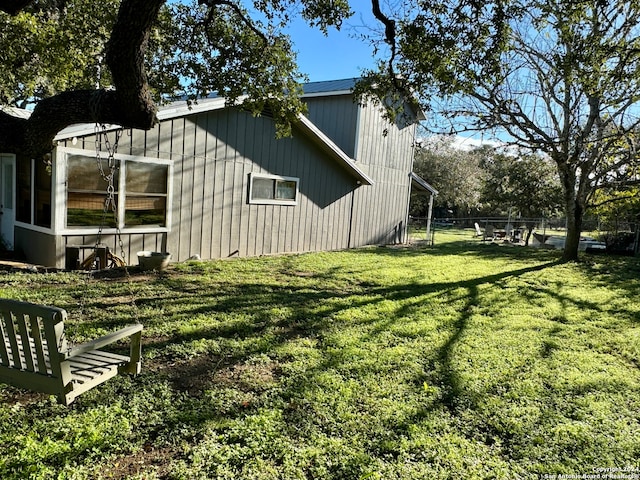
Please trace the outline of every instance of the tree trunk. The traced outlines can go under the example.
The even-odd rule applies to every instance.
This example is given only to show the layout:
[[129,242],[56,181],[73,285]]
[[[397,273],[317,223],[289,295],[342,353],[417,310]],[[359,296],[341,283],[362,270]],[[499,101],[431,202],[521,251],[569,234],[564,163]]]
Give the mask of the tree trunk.
[[[22,154],[26,158],[37,158],[49,153],[53,147],[53,139],[59,131],[70,125],[80,123],[107,123],[146,130],[152,128],[156,121],[157,108],[149,90],[144,62],[149,33],[165,0],[122,0],[118,17],[106,49],[106,62],[112,74],[115,90],[76,90],[64,92],[39,101],[29,119],[15,117],[0,110],[0,151]],[[0,10],[14,14],[33,0],[7,1],[0,0]]]
[[582,224],[584,212],[584,208],[576,198],[571,206],[567,205],[567,232],[564,250],[562,259],[565,261],[574,261],[578,260],[578,251],[580,239],[582,231]]
[[582,231],[582,224],[584,212],[584,205],[577,196],[576,187],[576,171],[570,167],[567,161],[564,162],[556,160],[564,193],[565,212],[567,220],[566,226],[567,228],[566,237],[562,259],[564,261],[574,261],[578,260],[578,250],[580,238]]

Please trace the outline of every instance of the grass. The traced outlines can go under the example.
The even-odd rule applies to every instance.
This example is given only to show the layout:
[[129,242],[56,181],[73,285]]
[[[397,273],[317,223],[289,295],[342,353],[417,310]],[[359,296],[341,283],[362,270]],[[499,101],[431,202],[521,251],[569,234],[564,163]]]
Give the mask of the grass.
[[340,252],[177,264],[163,274],[146,275],[132,269],[131,281],[115,278],[87,281],[82,275],[66,273],[46,274],[0,273],[1,296],[61,306],[70,312],[69,337],[78,343],[138,319],[145,325],[143,374],[134,378],[119,376],[82,396],[68,409],[45,396],[0,385],[0,479],[480,479],[556,478],[560,475],[607,475],[605,468],[637,476],[640,468],[640,262],[634,258],[586,256],[578,263],[558,263],[559,252],[484,244],[467,232],[437,232],[436,247],[372,248]]

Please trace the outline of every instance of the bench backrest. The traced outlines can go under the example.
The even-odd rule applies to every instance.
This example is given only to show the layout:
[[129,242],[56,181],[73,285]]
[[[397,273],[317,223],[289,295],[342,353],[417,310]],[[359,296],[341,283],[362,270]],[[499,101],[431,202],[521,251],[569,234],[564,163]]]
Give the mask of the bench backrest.
[[65,310],[59,308],[32,304],[8,299],[0,299],[0,366],[21,371],[26,371],[59,378],[61,377],[60,364],[60,352],[67,351],[67,344],[64,334]]

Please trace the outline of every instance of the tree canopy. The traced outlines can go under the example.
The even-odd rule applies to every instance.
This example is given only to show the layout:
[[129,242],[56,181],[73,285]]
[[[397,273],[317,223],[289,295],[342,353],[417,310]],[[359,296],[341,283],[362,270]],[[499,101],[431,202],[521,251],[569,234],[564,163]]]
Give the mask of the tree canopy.
[[[517,217],[530,220],[553,217],[562,209],[562,190],[554,164],[550,159],[529,153],[504,152],[498,148],[487,145],[465,149],[457,147],[452,136],[435,136],[420,144],[416,152],[414,167],[416,173],[430,182],[439,192],[435,205],[451,210],[456,217],[473,217],[478,215],[505,216],[512,214]],[[412,198],[412,214],[418,216],[424,215],[420,197]],[[530,231],[538,222],[532,221],[529,225]]]
[[[439,192],[436,201],[436,205],[452,211],[458,216],[470,216],[481,207],[481,194],[485,173],[481,167],[482,150],[476,149],[468,151],[457,148],[453,145],[453,139],[448,136],[436,136],[421,142],[416,150],[414,164],[414,171],[421,177],[428,180]],[[420,198],[413,198],[412,202],[413,214],[419,216],[425,213],[419,211],[422,207]]]
[[606,2],[590,0],[444,0],[440,2],[418,1],[386,15],[394,20],[394,56],[368,78],[368,83],[382,89],[395,86],[420,93],[425,101],[425,108],[431,107],[434,130],[466,129],[503,131],[512,143],[546,155],[555,162],[564,192],[563,204],[568,220],[568,233],[564,255],[567,260],[576,259],[583,216],[596,190],[611,184],[621,185],[635,176],[637,133],[640,121],[640,2],[617,0]]
[[249,2],[226,0],[198,0],[167,2],[163,0],[15,0],[0,0],[0,105],[22,107],[30,103],[34,105],[30,119],[15,117],[6,108],[0,111],[0,151],[11,151],[32,156],[49,152],[55,133],[73,123],[111,123],[133,128],[148,129],[155,125],[158,102],[179,98],[194,100],[213,93],[224,96],[230,104],[241,103],[256,114],[268,105],[282,132],[303,108],[299,98],[302,76],[298,71],[289,37],[281,33],[283,27],[294,15],[300,15],[310,24],[324,31],[333,26],[337,28],[352,13],[347,0],[257,0]]

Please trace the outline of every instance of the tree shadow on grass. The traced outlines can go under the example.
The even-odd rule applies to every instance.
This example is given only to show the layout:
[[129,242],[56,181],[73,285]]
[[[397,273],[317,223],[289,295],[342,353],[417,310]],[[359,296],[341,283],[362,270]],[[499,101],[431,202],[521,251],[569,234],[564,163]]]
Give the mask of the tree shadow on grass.
[[[147,438],[199,436],[202,428],[210,422],[240,420],[265,408],[280,408],[290,430],[303,432],[310,428],[327,428],[303,399],[320,384],[327,371],[349,371],[350,358],[324,341],[341,328],[336,317],[352,309],[373,309],[383,302],[397,302],[397,307],[383,318],[371,316],[351,321],[366,326],[357,340],[364,344],[388,332],[400,317],[409,318],[422,307],[424,295],[437,295],[460,302],[461,307],[453,319],[440,326],[446,333],[443,340],[424,361],[425,368],[432,368],[413,379],[418,390],[424,380],[437,381],[443,388],[437,403],[425,404],[422,410],[385,425],[399,439],[430,410],[443,407],[454,415],[462,408],[473,407],[480,399],[466,389],[456,362],[456,350],[467,333],[475,309],[482,304],[482,287],[501,285],[505,280],[544,270],[559,263],[541,255],[545,263],[459,281],[426,283],[403,281],[387,286],[364,282],[328,282],[343,272],[336,266],[316,273],[301,270],[292,262],[284,262],[277,272],[283,282],[247,281],[232,285],[202,283],[197,275],[170,273],[151,280],[157,290],[149,289],[143,284],[134,285],[135,307],[118,298],[118,313],[109,312],[91,321],[96,329],[110,329],[116,321],[123,320],[136,308],[138,317],[146,326],[143,350],[146,364],[139,381],[119,382],[115,380],[104,389],[80,398],[75,408],[81,411],[115,400],[136,404],[157,385],[165,383],[171,387],[174,408],[167,410],[163,423],[141,422],[137,435]],[[316,353],[319,360],[293,375],[280,368],[289,360],[279,353],[285,345],[298,340]],[[86,300],[85,307],[99,311],[114,305],[98,297]],[[431,250],[421,252],[376,250],[376,255],[431,255]],[[552,355],[554,347],[552,340],[541,349],[541,357]],[[493,255],[494,250],[481,251],[479,247],[469,251],[471,255]],[[214,403],[213,398],[222,392],[229,396],[226,403]],[[287,283],[288,277],[307,280],[305,284]],[[495,255],[503,256],[508,250],[497,247]],[[42,404],[33,413],[42,416]]]

